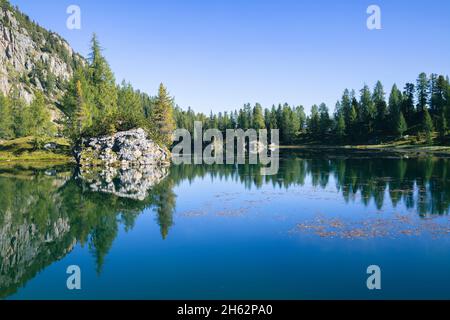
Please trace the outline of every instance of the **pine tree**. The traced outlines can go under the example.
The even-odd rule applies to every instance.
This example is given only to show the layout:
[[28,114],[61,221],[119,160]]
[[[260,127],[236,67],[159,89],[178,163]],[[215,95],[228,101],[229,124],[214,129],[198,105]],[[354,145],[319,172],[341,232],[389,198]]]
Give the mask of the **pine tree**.
[[417,95],[418,101],[417,110],[420,114],[426,110],[428,101],[429,101],[429,84],[427,76],[425,73],[421,73],[418,78],[417,81]]
[[303,133],[306,125],[306,115],[303,106],[297,106],[295,110],[296,115],[299,121],[299,129],[300,133]]
[[262,108],[260,104],[258,103],[257,103],[254,108],[253,111],[253,128],[257,130],[266,128],[265,127],[265,123]]
[[308,126],[309,132],[312,136],[316,136],[319,134],[320,130],[320,119],[319,110],[317,105],[313,105],[311,109],[311,113]]
[[282,116],[281,129],[282,127],[281,134],[282,142],[285,144],[292,144],[295,140],[298,133],[300,129],[300,124],[299,120],[289,105],[285,104],[282,110]]
[[140,97],[138,93],[134,91],[134,90],[130,83],[123,81],[118,91],[118,121],[117,125],[119,130],[129,130],[135,128],[140,127],[144,125],[144,111]]
[[389,110],[391,129],[392,132],[398,133],[398,128],[400,113],[403,117],[403,119],[406,122],[401,109],[402,99],[402,95],[400,91],[397,87],[396,84],[394,84],[391,91],[389,98]]
[[277,111],[274,105],[273,105],[271,110],[270,113],[270,118],[269,122],[270,124],[269,129],[279,129],[279,127],[277,115]]
[[371,93],[369,88],[366,84],[361,91],[360,105],[361,113],[361,122],[365,124],[366,128],[367,135],[372,135],[374,128],[374,121],[376,117],[376,109],[372,99]]
[[321,103],[319,107],[320,121],[319,120],[320,133],[323,135],[327,134],[331,126],[331,122],[328,108],[325,103]]
[[336,123],[336,133],[338,138],[340,142],[343,142],[345,138],[346,127],[345,126],[345,120],[343,115],[342,112],[338,114],[338,115]]
[[347,89],[345,89],[341,100],[340,104],[343,114],[346,124],[347,125],[348,125],[350,121],[351,103],[351,98],[350,91]]
[[357,132],[358,114],[357,110],[359,109],[359,104],[355,96],[354,98],[353,96],[352,100],[350,112],[347,126],[347,130],[349,134],[349,135],[354,136]]
[[156,128],[156,136],[164,145],[168,147],[172,144],[173,140],[173,133],[175,129],[175,122],[173,116],[173,98],[169,96],[167,90],[161,82],[159,89],[158,94],[154,108],[152,109],[150,121]]
[[376,112],[376,127],[380,132],[384,131],[386,127],[385,124],[385,120],[387,112],[387,105],[385,99],[385,94],[384,89],[380,81],[379,80],[376,84],[373,94],[373,102],[375,106]]
[[414,98],[415,88],[414,84],[410,83],[407,83],[404,90],[403,97],[401,105],[401,111],[404,115],[405,116],[405,120],[411,125],[415,120],[415,113]]

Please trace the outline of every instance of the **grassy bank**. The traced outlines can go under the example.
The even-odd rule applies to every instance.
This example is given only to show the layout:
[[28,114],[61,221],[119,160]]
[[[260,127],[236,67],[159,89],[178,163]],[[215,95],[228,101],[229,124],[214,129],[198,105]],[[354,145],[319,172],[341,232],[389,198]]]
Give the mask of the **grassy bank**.
[[450,157],[450,146],[440,145],[434,145],[439,142],[435,141],[433,145],[428,144],[425,140],[415,137],[406,137],[403,139],[384,143],[365,145],[324,145],[315,143],[311,144],[305,144],[293,146],[282,146],[281,149],[291,149],[300,150],[317,153],[328,153],[337,152],[341,154],[349,153],[391,155],[415,157],[420,156],[429,156]]
[[37,139],[34,137],[26,137],[5,141],[0,141],[0,166],[7,166],[21,164],[28,164],[32,163],[37,165],[42,164],[54,163],[55,164],[63,164],[73,162],[73,158],[71,154],[71,150],[69,141],[63,138],[55,138]]

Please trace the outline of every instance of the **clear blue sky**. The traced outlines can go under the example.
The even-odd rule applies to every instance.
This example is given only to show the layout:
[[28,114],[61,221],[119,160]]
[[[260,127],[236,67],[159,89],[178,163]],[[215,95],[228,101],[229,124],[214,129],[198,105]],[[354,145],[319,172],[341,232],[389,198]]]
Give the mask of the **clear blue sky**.
[[[144,0],[112,1],[92,0],[11,0],[23,11],[43,26],[59,33],[79,52],[85,56],[88,52],[90,38],[93,32],[97,33],[118,81],[126,79],[137,88],[154,95],[159,83],[164,82],[181,107],[191,106],[197,111],[205,112],[235,109],[247,102],[260,102],[264,107],[281,102],[305,106],[307,110],[314,103],[326,102],[332,110],[345,87],[360,89],[365,82],[372,87],[379,78],[389,92],[394,81],[402,87],[406,81],[414,81],[420,72],[450,74],[450,0],[413,1],[401,0],[346,1],[326,0],[303,1],[299,0],[166,0],[162,1]],[[383,29],[371,31],[366,28],[366,8],[374,3],[381,7]],[[82,12],[82,30],[66,29],[66,8],[71,4],[80,5]]]

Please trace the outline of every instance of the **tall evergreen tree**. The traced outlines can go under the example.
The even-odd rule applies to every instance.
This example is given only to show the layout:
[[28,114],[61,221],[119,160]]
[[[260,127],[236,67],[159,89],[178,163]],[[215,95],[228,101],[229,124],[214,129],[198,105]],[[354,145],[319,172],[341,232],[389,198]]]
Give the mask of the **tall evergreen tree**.
[[319,111],[320,117],[319,123],[320,133],[323,135],[327,134],[328,132],[331,128],[331,121],[329,113],[329,110],[326,104],[325,103],[321,103],[319,107]]
[[345,126],[345,120],[344,116],[342,112],[339,112],[337,116],[336,125],[336,133],[338,138],[340,142],[343,142],[345,138],[346,127]]
[[159,89],[158,94],[154,108],[152,110],[150,121],[155,126],[156,130],[155,134],[158,139],[167,147],[171,145],[173,141],[173,133],[175,129],[175,123],[173,115],[173,98],[169,96],[167,90],[161,82]]
[[426,137],[427,143],[431,143],[432,141],[432,136],[434,129],[433,122],[431,117],[428,111],[428,109],[425,109],[423,112],[423,125],[422,123],[424,133]]
[[317,105],[313,105],[311,109],[311,114],[309,120],[308,128],[311,135],[316,136],[319,134],[320,130],[320,118],[319,109]]
[[132,129],[136,127],[140,127],[144,125],[144,112],[141,99],[138,93],[134,91],[134,90],[130,83],[123,81],[118,91],[118,103],[117,101],[118,109],[117,124],[120,128],[120,130],[127,130]]
[[397,118],[396,131],[397,136],[401,138],[402,138],[404,134],[407,130],[407,124],[402,112],[400,112]]
[[402,108],[402,95],[401,91],[397,88],[396,84],[394,84],[391,90],[391,92],[389,98],[389,114],[390,118],[391,132],[396,133],[398,133],[398,127],[400,115],[402,115],[403,119],[406,123],[406,121],[403,115]]
[[401,109],[402,112],[405,117],[405,120],[411,125],[415,120],[415,105],[414,107],[415,101],[414,97],[415,89],[415,85],[411,83],[407,83],[404,90]]
[[373,102],[375,106],[376,112],[376,128],[381,132],[383,132],[386,128],[385,124],[385,120],[387,113],[387,106],[386,102],[384,89],[382,84],[379,80],[374,88],[373,97]]
[[114,121],[109,121],[113,118],[117,111],[117,98],[118,100],[117,88],[114,76],[110,68],[108,63],[102,54],[102,50],[96,35],[94,34],[91,41],[91,51],[89,58],[90,63],[89,68],[90,79],[92,86],[94,102],[96,108],[94,114],[95,122],[98,123],[102,130],[109,132],[113,132],[116,130]]
[[303,106],[297,106],[295,110],[296,117],[299,119],[299,129],[300,133],[303,133],[305,129],[306,125],[306,115]]
[[418,102],[417,107],[417,111],[421,114],[424,112],[427,107],[427,104],[429,100],[429,84],[427,75],[425,73],[421,73],[418,78],[417,81],[417,98]]
[[254,107],[253,112],[253,128],[257,130],[266,128],[265,127],[265,124],[262,107],[261,106],[258,102]]
[[365,124],[366,130],[367,135],[371,135],[374,130],[374,121],[376,117],[376,109],[372,99],[372,96],[369,88],[366,84],[361,91],[360,103],[361,115],[361,122]]

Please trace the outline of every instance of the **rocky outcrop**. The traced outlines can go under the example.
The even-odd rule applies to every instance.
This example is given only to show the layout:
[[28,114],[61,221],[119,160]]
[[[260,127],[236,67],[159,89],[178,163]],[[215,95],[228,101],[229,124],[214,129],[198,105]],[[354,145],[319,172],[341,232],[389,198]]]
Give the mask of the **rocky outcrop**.
[[83,139],[80,144],[74,150],[74,154],[77,162],[80,167],[115,167],[126,168],[153,165],[168,165],[170,162],[170,153],[151,140],[143,129],[135,129],[130,131],[120,132],[113,135],[96,138]]
[[58,86],[72,77],[75,63],[84,63],[84,59],[73,50],[66,41],[56,34],[48,31],[34,23],[25,15],[3,0],[0,9],[0,91],[4,94],[10,93],[12,88],[17,89],[19,94],[26,102],[30,103],[34,96],[34,91],[39,90],[45,92],[48,99],[55,101],[62,93],[62,89]]

